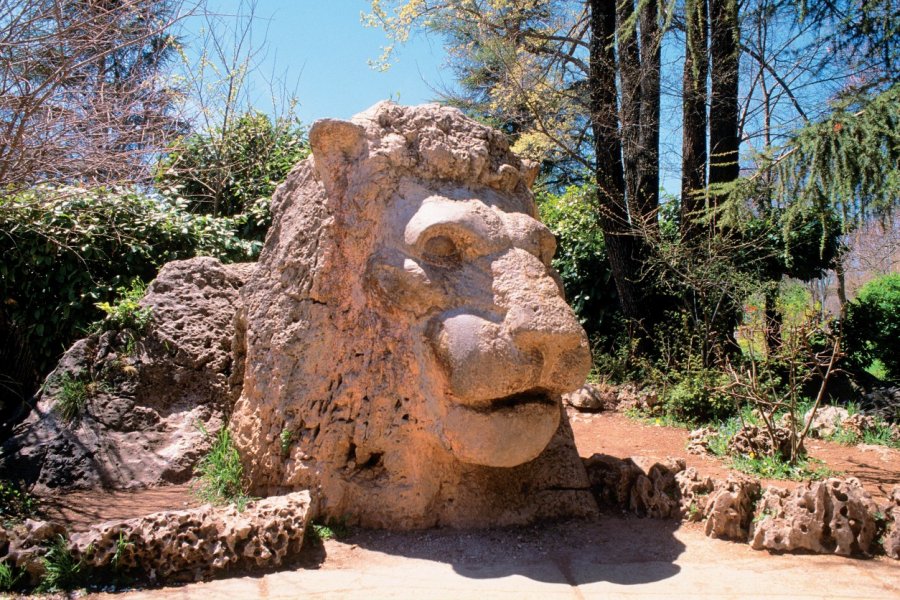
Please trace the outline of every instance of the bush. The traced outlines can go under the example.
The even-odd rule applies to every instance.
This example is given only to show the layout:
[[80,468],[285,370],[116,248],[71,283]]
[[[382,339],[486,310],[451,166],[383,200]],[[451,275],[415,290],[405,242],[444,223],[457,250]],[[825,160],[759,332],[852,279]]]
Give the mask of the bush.
[[624,328],[614,284],[609,266],[598,213],[591,198],[594,192],[594,187],[587,185],[580,187],[570,187],[563,194],[557,195],[546,192],[539,192],[536,197],[541,218],[556,237],[558,246],[552,265],[560,273],[568,301],[593,340],[618,338]]
[[900,381],[900,352],[898,352],[898,340],[900,340],[900,274],[889,274],[873,280],[862,287],[856,299],[848,304],[843,329],[846,350],[851,361],[857,368],[864,369],[878,359],[883,365],[888,379],[896,382]]
[[24,345],[29,348],[39,371],[46,373],[63,350],[84,333],[90,324],[103,316],[97,304],[112,302],[118,288],[127,288],[135,280],[146,282],[155,277],[159,267],[169,261],[209,254],[225,261],[251,260],[257,255],[261,244],[239,239],[233,219],[189,214],[185,202],[173,203],[132,191],[119,189],[35,188],[25,193],[0,198],[0,251],[5,259],[0,264],[0,293],[5,313],[15,325]]
[[157,183],[167,197],[184,199],[188,210],[193,213],[234,217],[239,226],[239,235],[245,239],[262,241],[271,222],[269,203],[277,185],[284,180],[294,165],[310,153],[305,130],[297,120],[289,117],[273,120],[262,112],[250,111],[238,117],[228,127],[188,136],[172,147],[158,168]]
[[664,408],[667,413],[679,420],[694,423],[703,423],[722,420],[736,413],[735,401],[723,390],[728,382],[727,374],[715,369],[693,368],[685,371],[677,371],[670,375],[671,379],[669,386],[665,388],[662,398]]

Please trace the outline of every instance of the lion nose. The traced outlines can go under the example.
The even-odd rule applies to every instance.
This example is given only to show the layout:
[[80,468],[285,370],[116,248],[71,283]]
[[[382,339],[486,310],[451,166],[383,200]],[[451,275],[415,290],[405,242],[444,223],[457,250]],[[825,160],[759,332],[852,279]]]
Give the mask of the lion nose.
[[538,385],[553,393],[566,393],[582,386],[591,366],[591,356],[586,334],[568,305],[560,298],[557,302],[528,306],[513,306],[507,313],[505,322],[517,348],[521,353],[539,357],[540,371]]
[[591,357],[587,336],[572,310],[564,300],[550,271],[536,260],[529,267],[518,271],[521,281],[510,280],[506,282],[514,286],[515,292],[506,295],[506,313],[504,325],[518,350],[523,354],[538,356],[541,370],[537,385],[555,393],[564,393],[576,389],[582,385],[591,367]]

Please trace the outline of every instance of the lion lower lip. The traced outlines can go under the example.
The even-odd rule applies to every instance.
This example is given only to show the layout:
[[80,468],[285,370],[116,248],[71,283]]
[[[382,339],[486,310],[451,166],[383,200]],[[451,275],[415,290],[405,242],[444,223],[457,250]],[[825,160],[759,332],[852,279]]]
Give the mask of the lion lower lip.
[[474,411],[488,413],[521,407],[527,407],[541,405],[552,407],[556,405],[556,403],[552,396],[544,390],[540,389],[534,389],[491,400],[477,406],[469,407]]

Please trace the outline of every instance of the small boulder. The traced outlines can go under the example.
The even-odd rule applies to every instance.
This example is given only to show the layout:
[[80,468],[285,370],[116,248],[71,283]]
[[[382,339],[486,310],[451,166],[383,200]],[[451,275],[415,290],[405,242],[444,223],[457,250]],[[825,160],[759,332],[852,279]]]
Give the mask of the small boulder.
[[[816,437],[823,438],[827,438],[832,436],[837,432],[841,425],[849,416],[847,409],[836,406],[825,406],[819,408],[812,419],[809,429],[810,434]],[[812,409],[804,415],[804,422],[809,422],[812,415]]]
[[857,554],[870,555],[877,530],[874,516],[877,509],[870,495],[862,487],[858,479],[850,477],[845,479],[832,478],[825,481],[805,483],[792,491],[774,486],[767,488],[757,506],[754,521],[750,534],[752,547],[757,550],[782,551],[806,550],[817,553],[833,553],[846,556]]
[[614,410],[618,403],[618,392],[614,387],[604,384],[599,384],[587,383],[579,389],[567,394],[564,394],[562,398],[565,403],[581,411],[591,412],[596,411]]

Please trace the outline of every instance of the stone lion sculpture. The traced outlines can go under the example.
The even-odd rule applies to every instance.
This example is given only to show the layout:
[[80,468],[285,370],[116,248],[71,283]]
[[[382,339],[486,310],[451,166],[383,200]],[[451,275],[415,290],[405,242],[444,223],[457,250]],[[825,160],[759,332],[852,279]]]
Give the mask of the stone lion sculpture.
[[596,507],[558,398],[582,384],[591,363],[586,335],[563,298],[559,277],[549,265],[556,246],[551,232],[539,222],[530,188],[535,172],[510,152],[504,135],[463,116],[458,110],[436,105],[408,107],[383,102],[347,121],[321,120],[310,129],[311,157],[297,166],[272,199],[273,222],[256,271],[242,290],[236,320],[234,381],[243,387],[229,422],[254,493],[266,495],[308,488],[318,497],[318,516],[374,527],[410,528],[440,525],[465,526],[519,524],[546,517],[592,516]]

